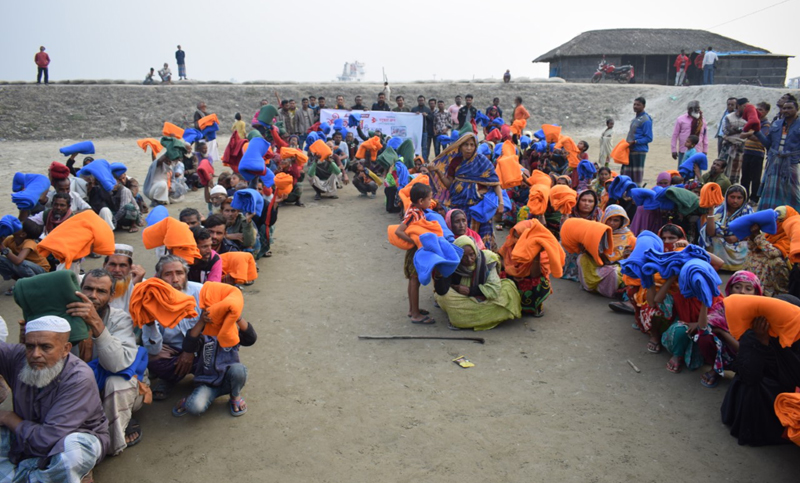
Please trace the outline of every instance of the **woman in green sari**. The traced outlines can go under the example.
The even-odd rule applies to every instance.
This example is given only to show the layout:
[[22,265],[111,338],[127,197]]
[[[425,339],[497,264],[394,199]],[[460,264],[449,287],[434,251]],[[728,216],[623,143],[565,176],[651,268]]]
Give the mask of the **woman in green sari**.
[[519,293],[512,280],[500,278],[498,271],[500,264],[500,256],[489,250],[479,250],[474,240],[466,235],[456,239],[454,243],[464,251],[461,263],[454,274],[449,277],[435,278],[436,301],[448,316],[451,328],[460,329],[488,330],[507,320],[521,317],[521,302]]

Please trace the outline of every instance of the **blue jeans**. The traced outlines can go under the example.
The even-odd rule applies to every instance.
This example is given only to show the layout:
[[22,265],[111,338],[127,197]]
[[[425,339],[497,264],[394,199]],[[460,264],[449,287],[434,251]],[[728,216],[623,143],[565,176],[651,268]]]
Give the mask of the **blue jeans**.
[[0,274],[4,280],[28,278],[45,272],[45,269],[35,263],[25,260],[20,265],[15,265],[11,260],[4,256],[0,256]]
[[86,433],[71,433],[64,439],[64,451],[53,456],[43,470],[38,468],[39,458],[30,458],[22,460],[18,465],[14,465],[8,458],[8,454],[12,446],[12,442],[16,436],[7,427],[1,427],[0,432],[0,481],[18,483],[31,481],[42,482],[60,482],[79,483],[82,478],[91,471],[102,453],[102,445],[96,436]]
[[704,80],[703,83],[705,85],[714,85],[714,65],[706,65],[703,69]]
[[195,415],[199,415],[205,412],[214,400],[218,397],[229,394],[233,398],[239,397],[242,389],[246,383],[247,375],[247,369],[242,363],[236,363],[229,366],[223,378],[222,384],[216,387],[205,385],[201,385],[195,388],[191,395],[186,399],[185,406],[187,412]]

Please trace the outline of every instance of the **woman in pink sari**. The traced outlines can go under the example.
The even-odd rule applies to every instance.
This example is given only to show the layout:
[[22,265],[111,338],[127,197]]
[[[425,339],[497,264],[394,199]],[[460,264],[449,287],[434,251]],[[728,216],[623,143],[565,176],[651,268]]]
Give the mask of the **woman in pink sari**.
[[473,239],[475,242],[479,250],[485,250],[486,248],[479,234],[473,230],[469,228],[466,215],[463,210],[457,209],[452,209],[447,212],[445,216],[445,220],[448,227],[452,231],[456,238],[465,235]]

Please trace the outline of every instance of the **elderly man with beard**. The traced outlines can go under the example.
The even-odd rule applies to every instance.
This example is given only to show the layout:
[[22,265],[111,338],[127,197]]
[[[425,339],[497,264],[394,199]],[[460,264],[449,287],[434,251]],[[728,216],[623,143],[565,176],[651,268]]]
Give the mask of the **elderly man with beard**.
[[134,250],[132,246],[124,244],[115,244],[115,250],[114,254],[106,257],[103,266],[114,278],[114,287],[109,304],[110,307],[129,313],[129,309],[130,301],[134,286],[144,280],[145,272],[144,268],[139,265],[133,264],[133,260]]
[[[142,330],[142,341],[150,357],[148,367],[151,376],[158,377],[160,381],[153,387],[153,399],[158,400],[166,399],[171,388],[193,370],[195,364],[194,347],[190,350],[184,350],[184,339],[186,335],[195,325],[199,321],[199,317],[182,319],[175,328],[165,328],[156,321],[144,326]],[[156,266],[156,277],[170,284],[173,288],[193,297],[196,302],[195,311],[200,315],[199,296],[202,284],[188,281],[188,274],[189,268],[186,261],[176,255],[166,255],[159,260]]]
[[65,319],[54,316],[42,316],[21,326],[23,344],[0,343],[0,372],[13,390],[13,411],[0,411],[0,481],[80,482],[110,450],[108,423],[101,404],[93,372],[84,362],[70,352],[72,346],[69,342],[70,326]]
[[[141,381],[144,390],[140,391],[140,382],[137,376],[126,378],[117,374],[137,364],[137,355],[139,351],[133,329],[133,323],[129,314],[121,310],[109,306],[109,302],[114,292],[114,279],[106,269],[94,269],[85,274],[81,284],[81,291],[76,293],[82,301],[67,304],[67,314],[83,319],[91,333],[91,337],[81,344],[89,344],[92,356],[86,362],[94,361],[109,374],[106,378],[104,386],[100,388],[103,407],[109,423],[109,432],[111,443],[110,454],[118,455],[127,447],[135,445],[140,441],[142,433],[138,421],[132,418],[132,413],[140,409],[145,400],[145,394],[149,392],[147,379]],[[140,364],[146,364],[146,360],[142,360]]]

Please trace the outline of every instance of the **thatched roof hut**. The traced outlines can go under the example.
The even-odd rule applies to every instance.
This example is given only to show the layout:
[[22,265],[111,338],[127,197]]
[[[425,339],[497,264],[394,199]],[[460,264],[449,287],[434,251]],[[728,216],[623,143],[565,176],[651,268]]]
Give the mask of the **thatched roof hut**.
[[[672,65],[678,53],[683,49],[694,59],[702,49],[712,46],[720,57],[716,70],[716,83],[738,83],[742,80],[753,81],[757,80],[764,85],[782,86],[785,80],[787,55],[774,54],[763,48],[743,43],[727,37],[707,31],[690,29],[610,29],[588,31],[536,58],[533,62],[549,62],[551,67],[551,77],[562,77],[571,81],[588,81],[603,57],[616,65],[629,64],[634,66],[637,82],[667,84],[674,82],[675,69]],[[695,77],[696,73],[690,72],[690,79]]]

